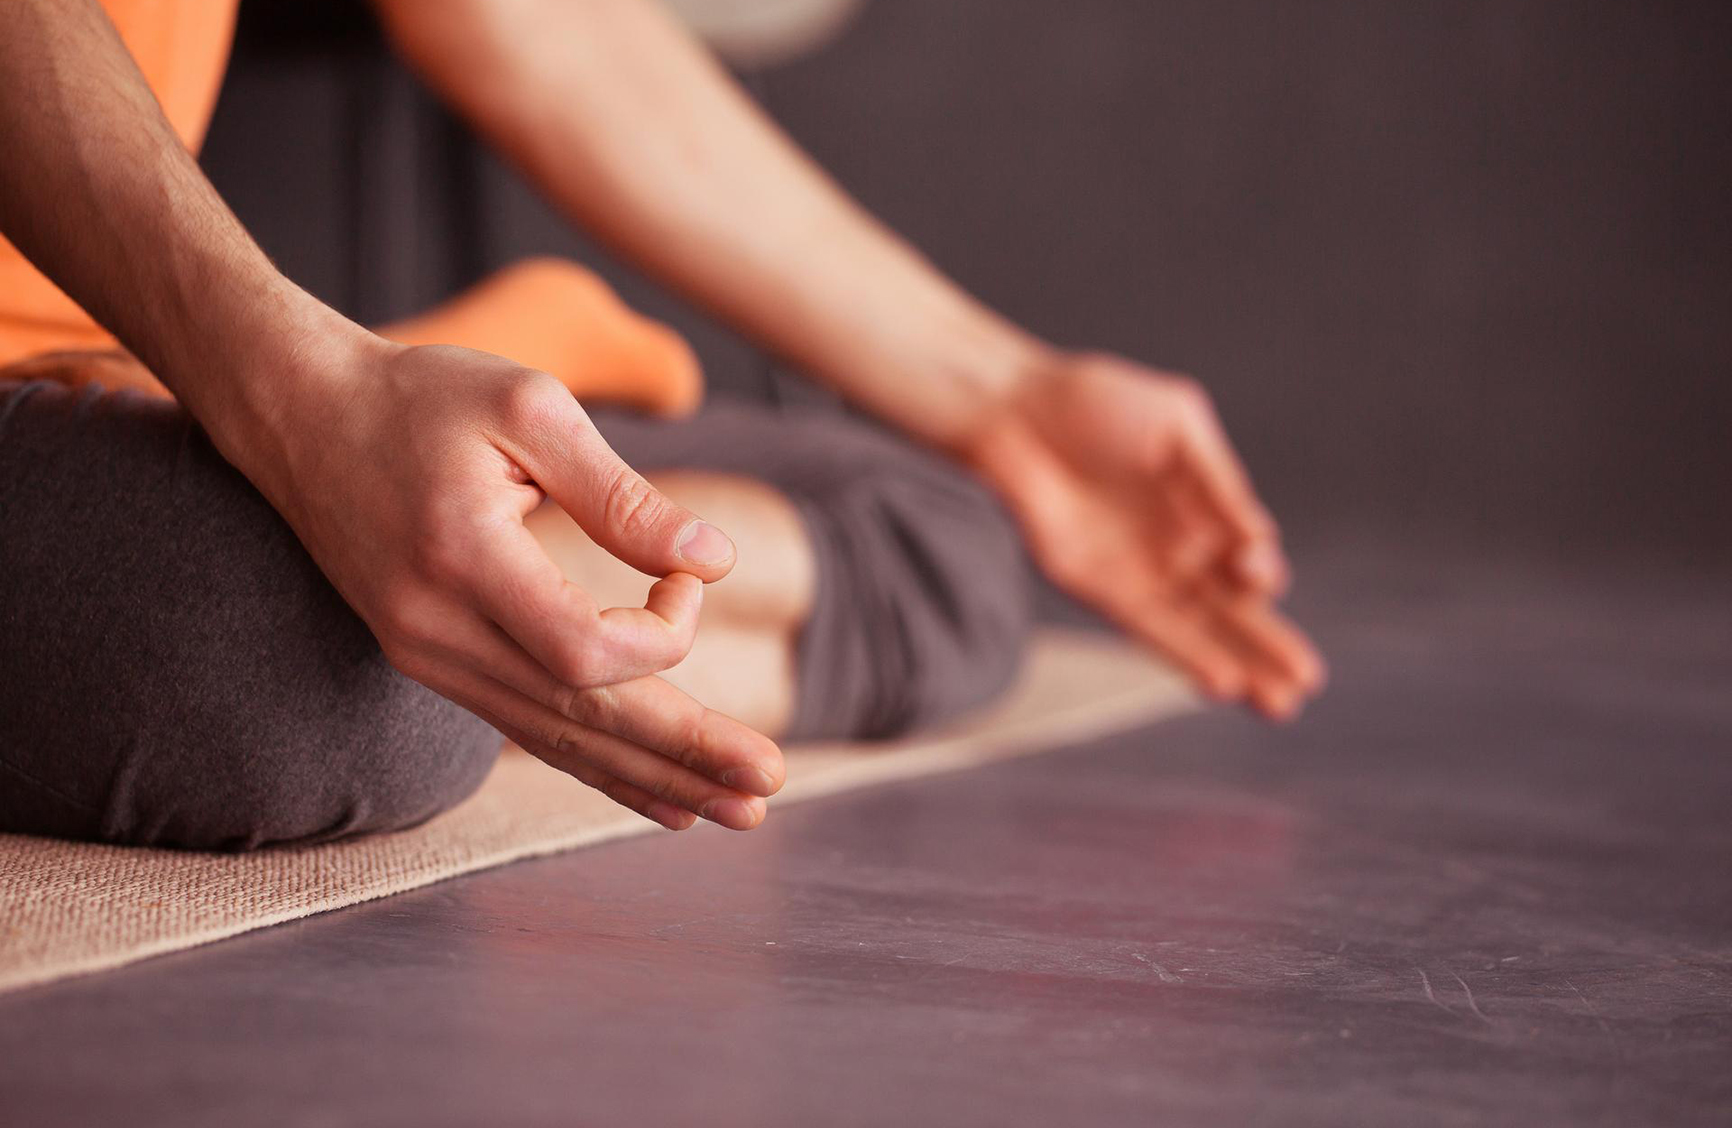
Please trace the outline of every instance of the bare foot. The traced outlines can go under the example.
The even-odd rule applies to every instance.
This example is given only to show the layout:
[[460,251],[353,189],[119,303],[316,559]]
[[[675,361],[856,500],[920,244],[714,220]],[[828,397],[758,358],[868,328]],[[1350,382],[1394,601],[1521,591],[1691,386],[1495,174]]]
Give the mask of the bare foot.
[[406,344],[451,344],[504,356],[555,376],[584,403],[605,402],[666,416],[687,415],[696,408],[703,393],[702,376],[696,356],[679,333],[628,308],[606,282],[585,267],[564,259],[540,256],[508,265],[431,310],[378,329],[379,335]]

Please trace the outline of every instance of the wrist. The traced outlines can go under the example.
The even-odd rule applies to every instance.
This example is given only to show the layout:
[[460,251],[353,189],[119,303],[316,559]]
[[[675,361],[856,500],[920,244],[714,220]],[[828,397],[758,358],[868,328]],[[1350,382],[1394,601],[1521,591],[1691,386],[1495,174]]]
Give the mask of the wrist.
[[948,321],[932,338],[923,370],[931,374],[942,394],[934,396],[926,427],[929,439],[966,461],[972,461],[971,455],[984,433],[997,425],[1047,377],[1059,355],[1059,351],[984,307],[975,307]]
[[174,389],[225,458],[245,475],[281,510],[291,494],[298,468],[317,453],[319,443],[307,441],[337,424],[363,372],[400,347],[383,340],[296,288],[266,298],[251,328],[241,328],[200,357],[198,374]]
[[938,442],[957,459],[999,485],[999,472],[1025,441],[1023,424],[1031,402],[1038,400],[1062,366],[1064,352],[989,312],[987,320],[956,340],[955,351],[950,354],[948,371],[960,394],[955,397],[957,407]]

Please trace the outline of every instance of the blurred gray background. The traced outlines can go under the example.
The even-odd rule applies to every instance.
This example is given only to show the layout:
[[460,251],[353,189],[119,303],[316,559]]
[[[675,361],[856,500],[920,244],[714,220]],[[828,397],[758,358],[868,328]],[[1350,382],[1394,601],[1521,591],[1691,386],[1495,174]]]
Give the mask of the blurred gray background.
[[[855,194],[989,302],[1057,343],[1113,349],[1203,378],[1295,547],[1365,542],[1606,562],[1656,556],[1716,568],[1732,558],[1732,220],[1732,7],[1716,0],[1619,2],[1287,3],[1263,0],[871,0],[839,39],[802,59],[741,76],[773,114]],[[246,0],[235,58],[204,156],[207,169],[250,228],[289,274],[352,315],[378,321],[430,304],[493,267],[534,252],[571,253],[601,268],[636,306],[677,325],[697,343],[716,390],[749,395],[784,384],[764,358],[585,244],[444,112],[388,54],[362,4]]]

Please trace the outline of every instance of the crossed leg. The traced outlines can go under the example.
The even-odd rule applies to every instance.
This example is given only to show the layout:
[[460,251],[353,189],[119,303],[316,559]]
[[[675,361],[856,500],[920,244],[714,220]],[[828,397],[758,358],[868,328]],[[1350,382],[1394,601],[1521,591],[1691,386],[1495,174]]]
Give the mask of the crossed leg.
[[[397,673],[274,511],[214,450],[185,412],[124,353],[43,356],[0,373],[0,620],[0,831],[219,849],[322,840],[407,827],[453,805],[480,784],[500,745],[486,725]],[[791,738],[885,737],[944,718],[993,696],[1014,672],[1030,612],[1026,576],[1014,527],[982,487],[931,455],[836,414],[723,404],[678,421],[600,411],[596,422],[615,449],[679,501],[728,530],[740,548],[736,572],[710,590],[697,647],[667,676],[702,702],[773,734]],[[607,603],[638,605],[650,581],[597,549],[557,507],[545,506],[530,525],[566,571]]]
[[[322,840],[408,827],[456,803],[478,786],[499,749],[499,738],[473,717],[397,673],[273,509],[215,451],[180,407],[163,398],[0,380],[0,668],[0,831],[222,850]],[[741,548],[737,575],[714,586],[699,644],[670,676],[704,703],[791,738],[884,737],[946,717],[994,695],[1014,670],[1028,616],[1022,564],[1008,520],[977,486],[934,459],[847,420],[724,405],[672,424],[625,416],[602,420],[608,438],[681,500],[730,528]],[[556,509],[534,515],[534,529],[576,579],[635,601],[649,582],[600,552]]]

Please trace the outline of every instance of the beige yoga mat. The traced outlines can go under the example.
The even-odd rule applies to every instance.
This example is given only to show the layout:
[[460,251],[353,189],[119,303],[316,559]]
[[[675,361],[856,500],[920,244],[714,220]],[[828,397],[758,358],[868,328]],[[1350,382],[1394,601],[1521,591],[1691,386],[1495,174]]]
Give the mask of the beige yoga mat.
[[[379,898],[467,872],[659,828],[512,747],[475,796],[456,808],[413,830],[354,841],[236,855],[128,848],[0,834],[0,991],[110,968],[304,916]],[[771,808],[851,788],[933,774],[1096,737],[1183,710],[1193,700],[1175,675],[1128,644],[1100,635],[1052,631],[1037,638],[1017,684],[996,705],[964,723],[893,743],[808,745],[788,749],[788,781]],[[701,823],[688,833],[730,834]]]

